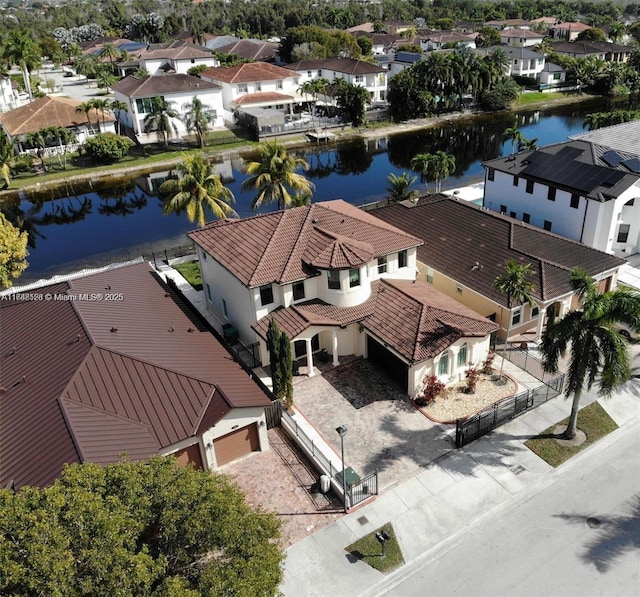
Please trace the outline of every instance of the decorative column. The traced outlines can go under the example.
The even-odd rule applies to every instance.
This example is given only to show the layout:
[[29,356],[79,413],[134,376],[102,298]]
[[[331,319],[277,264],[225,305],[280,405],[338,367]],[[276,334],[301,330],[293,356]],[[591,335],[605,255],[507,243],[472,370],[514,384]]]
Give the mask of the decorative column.
[[336,330],[332,330],[332,349],[333,361],[332,363],[334,367],[339,365],[340,364],[338,358],[338,341],[337,332]]
[[546,309],[539,309],[538,315],[538,319],[536,329],[536,337],[535,335],[536,342],[540,341],[544,322],[546,313]]
[[315,375],[313,363],[312,348],[312,339],[306,339],[306,352],[308,372],[308,377],[311,377]]

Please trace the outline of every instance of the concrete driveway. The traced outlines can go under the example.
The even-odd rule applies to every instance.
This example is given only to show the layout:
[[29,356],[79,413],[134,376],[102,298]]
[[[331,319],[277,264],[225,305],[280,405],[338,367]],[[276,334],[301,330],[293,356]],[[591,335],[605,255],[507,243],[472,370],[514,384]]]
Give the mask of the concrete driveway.
[[347,466],[351,466],[361,477],[377,469],[379,473],[379,486],[382,490],[397,483],[408,480],[439,457],[455,448],[454,438],[455,428],[434,423],[417,411],[393,382],[364,358],[358,358],[314,377],[302,379],[294,385],[294,405],[316,428],[336,453],[340,455],[340,439],[335,429],[342,424],[349,428],[345,440],[345,461]]

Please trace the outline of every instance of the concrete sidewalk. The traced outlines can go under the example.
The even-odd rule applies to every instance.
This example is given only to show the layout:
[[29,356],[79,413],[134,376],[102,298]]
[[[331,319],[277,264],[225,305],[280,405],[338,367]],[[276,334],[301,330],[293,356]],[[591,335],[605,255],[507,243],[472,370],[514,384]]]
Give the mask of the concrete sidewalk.
[[[392,588],[412,566],[450,546],[464,536],[482,517],[499,508],[508,508],[551,484],[563,468],[554,469],[522,445],[526,440],[568,416],[571,404],[561,395],[463,448],[449,453],[429,464],[422,473],[380,496],[374,501],[289,548],[285,565],[285,579],[281,587],[285,596],[370,595],[392,594]],[[407,565],[385,576],[361,561],[355,561],[343,550],[346,546],[388,522],[392,523]],[[612,398],[598,400],[620,427],[637,423],[640,401],[640,382],[631,380]],[[587,456],[592,451],[615,440],[615,431],[573,459]],[[594,393],[584,393],[582,402],[584,406],[597,399]]]

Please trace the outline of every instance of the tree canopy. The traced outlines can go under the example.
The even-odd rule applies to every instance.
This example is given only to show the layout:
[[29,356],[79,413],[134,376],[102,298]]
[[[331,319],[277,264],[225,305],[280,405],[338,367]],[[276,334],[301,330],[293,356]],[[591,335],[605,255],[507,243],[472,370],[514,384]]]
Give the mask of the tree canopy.
[[106,466],[85,463],[68,466],[53,485],[44,489],[25,487],[15,491],[0,489],[0,567],[0,593],[7,595],[127,595],[176,596],[230,596],[247,597],[275,595],[282,576],[281,565],[283,554],[277,543],[280,523],[275,515],[248,507],[241,491],[227,477],[176,465],[175,458],[155,457],[145,461],[124,461]]
[[2,212],[0,212],[0,289],[4,289],[12,286],[13,280],[19,277],[28,266],[27,259],[29,253],[27,249],[28,235],[26,231],[22,232],[7,220]]
[[545,370],[554,373],[558,371],[560,359],[568,353],[568,365],[564,389],[565,395],[573,397],[571,413],[565,436],[572,439],[576,433],[577,418],[583,387],[590,389],[598,381],[600,395],[608,396],[622,383],[628,380],[631,374],[631,361],[626,338],[618,332],[615,326],[619,322],[627,324],[633,329],[640,329],[640,293],[622,288],[600,293],[596,282],[582,269],[576,268],[570,273],[571,285],[579,300],[579,306],[557,321],[550,321],[542,337],[540,348],[544,358]]

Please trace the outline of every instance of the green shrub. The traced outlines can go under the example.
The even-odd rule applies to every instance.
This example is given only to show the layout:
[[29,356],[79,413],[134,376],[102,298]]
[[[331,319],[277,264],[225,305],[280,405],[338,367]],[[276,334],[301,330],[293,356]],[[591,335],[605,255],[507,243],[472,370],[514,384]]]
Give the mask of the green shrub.
[[104,161],[111,162],[119,160],[126,155],[129,149],[133,146],[133,142],[129,139],[113,133],[102,133],[88,139],[84,146],[86,153],[96,161]]

